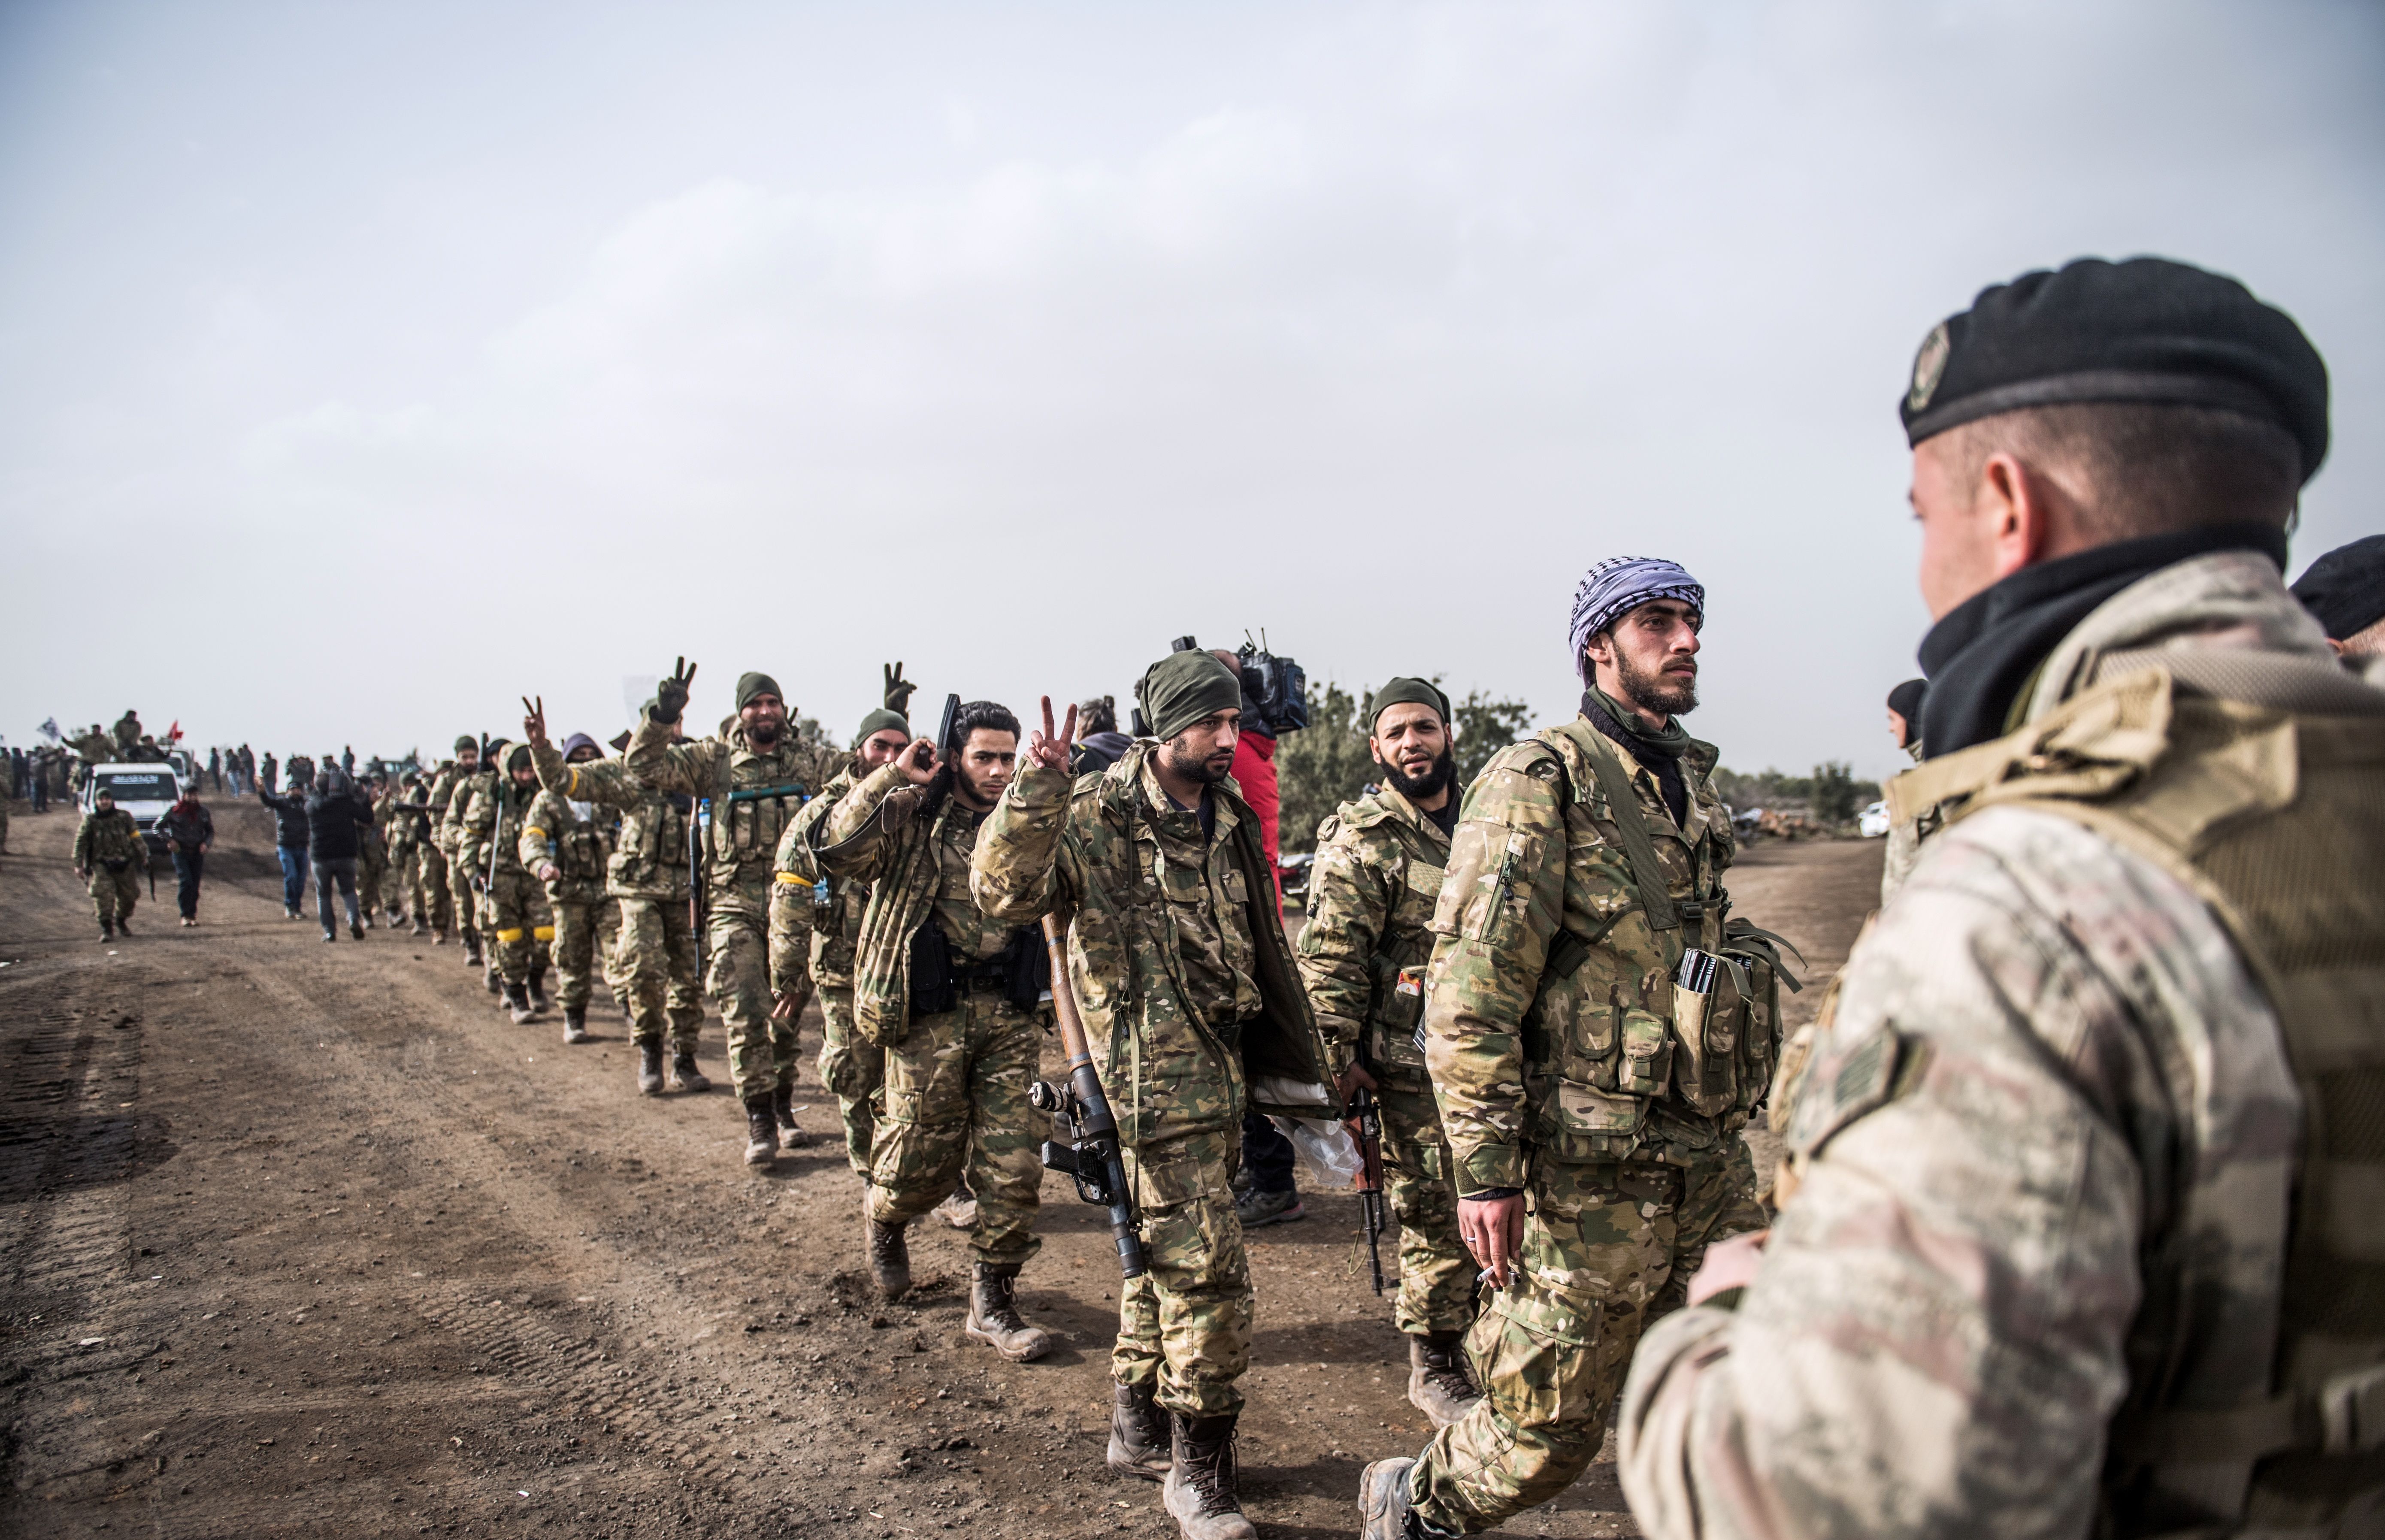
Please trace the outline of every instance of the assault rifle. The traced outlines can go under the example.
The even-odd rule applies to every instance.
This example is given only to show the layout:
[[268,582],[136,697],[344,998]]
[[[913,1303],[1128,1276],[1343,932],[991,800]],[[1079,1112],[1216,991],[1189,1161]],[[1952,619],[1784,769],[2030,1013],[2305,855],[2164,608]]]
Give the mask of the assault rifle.
[[[690,908],[692,933],[701,939],[706,918],[705,845],[713,819],[713,797],[691,799],[687,828],[691,889]],[[789,796],[808,801],[809,788],[801,783],[731,790],[720,799],[725,805],[722,811],[738,803]]]
[[1047,914],[1041,922],[1051,966],[1052,997],[1064,1051],[1069,1056],[1066,1085],[1036,1081],[1030,1087],[1030,1105],[1058,1119],[1066,1143],[1045,1140],[1040,1154],[1044,1168],[1070,1174],[1083,1201],[1106,1208],[1123,1278],[1142,1277],[1148,1269],[1132,1188],[1125,1172],[1116,1121],[1093,1062],[1085,1029],[1070,984],[1062,929],[1054,916]]
[[1360,1154],[1360,1170],[1355,1185],[1361,1204],[1373,1292],[1380,1296],[1385,1287],[1378,1244],[1385,1228],[1384,1193],[1380,1107],[1372,1092],[1361,1086],[1355,1091],[1348,1102],[1352,1117],[1347,1121]]

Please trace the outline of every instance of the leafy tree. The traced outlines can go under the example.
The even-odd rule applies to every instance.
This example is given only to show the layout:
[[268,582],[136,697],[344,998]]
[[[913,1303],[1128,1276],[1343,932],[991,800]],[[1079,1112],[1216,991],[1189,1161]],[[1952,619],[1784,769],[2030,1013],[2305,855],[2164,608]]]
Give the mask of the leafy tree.
[[1458,788],[1462,794],[1495,753],[1528,735],[1532,725],[1529,705],[1519,699],[1497,698],[1475,689],[1453,708],[1457,737],[1455,746]]
[[1855,781],[1847,763],[1831,761],[1817,766],[1812,778],[1814,815],[1823,823],[1835,824],[1854,821],[1864,804],[1879,795],[1876,783]]

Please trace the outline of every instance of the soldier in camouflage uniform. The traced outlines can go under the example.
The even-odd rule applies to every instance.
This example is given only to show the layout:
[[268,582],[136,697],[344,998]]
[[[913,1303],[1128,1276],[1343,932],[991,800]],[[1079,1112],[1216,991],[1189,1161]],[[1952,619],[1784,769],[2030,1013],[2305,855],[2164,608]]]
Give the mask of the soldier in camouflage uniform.
[[1671,561],[1622,557],[1594,565],[1577,592],[1567,637],[1585,688],[1580,717],[1495,754],[1467,793],[1431,928],[1438,937],[1427,977],[1427,1059],[1449,1140],[1462,1237],[1496,1290],[1467,1344],[1482,1397],[1466,1417],[1438,1431],[1418,1459],[1376,1461],[1363,1478],[1370,1534],[1477,1533],[1562,1492],[1593,1459],[1633,1347],[1647,1321],[1677,1306],[1709,1244],[1765,1224],[1742,1128],[1768,1086],[1776,1045],[1768,965],[1723,960],[1694,996],[1675,973],[1744,944],[1720,881],[1736,850],[1729,820],[1710,781],[1717,751],[1687,735],[1677,719],[1693,707],[1704,590]]
[[2385,695],[2335,669],[2324,636],[2282,584],[2287,526],[2328,442],[2326,369],[2294,323],[2230,281],[2167,261],[2082,262],[1988,289],[1924,343],[1904,406],[1929,609],[1923,764],[1890,783],[1892,806],[1944,808],[1948,818],[1843,967],[1787,1106],[1779,1220],[1767,1235],[1715,1248],[1685,1309],[1647,1335],[1618,1413],[1619,1472],[1638,1521],[1657,1538],[1839,1534],[2374,1537],[2385,1525]]
[[431,924],[434,908],[426,875],[424,852],[428,845],[428,818],[422,810],[426,787],[419,774],[408,774],[393,787],[381,805],[384,842],[390,853],[390,871],[385,886],[386,906],[393,928],[402,920],[410,921],[412,934],[420,935]]
[[1342,1101],[1330,1083],[1326,1052],[1286,942],[1255,820],[1230,777],[1242,700],[1238,674],[1207,653],[1188,649],[1154,665],[1138,687],[1145,715],[1164,742],[1138,742],[1103,773],[1070,777],[1068,732],[1052,734],[1050,701],[1020,772],[981,831],[973,863],[972,892],[990,918],[1021,924],[1051,909],[1069,915],[1070,980],[1122,1130],[1151,1271],[1122,1286],[1110,1461],[1118,1470],[1166,1478],[1165,1505],[1192,1540],[1231,1540],[1255,1534],[1236,1494],[1233,1440],[1249,1347],[1254,1296],[1231,1188],[1244,1108],[1338,1119]]
[[854,957],[870,885],[821,870],[813,850],[812,836],[838,802],[871,771],[890,762],[912,742],[906,718],[890,707],[865,716],[856,735],[853,762],[837,773],[790,823],[777,852],[771,920],[773,959],[783,950],[805,947],[821,1007],[823,1028],[817,1070],[822,1083],[837,1098],[850,1168],[867,1181],[870,1171],[885,1058],[882,1047],[855,1034],[853,1017]]
[[443,769],[431,786],[427,800],[432,831],[431,845],[449,895],[452,919],[464,945],[467,964],[479,970],[484,965],[478,919],[478,892],[472,883],[468,865],[456,856],[456,822],[476,783],[491,779],[481,765],[481,741],[468,734],[456,740],[453,764]]
[[1405,677],[1388,682],[1368,703],[1369,747],[1384,783],[1327,818],[1318,829],[1305,925],[1297,948],[1301,972],[1345,1097],[1363,1087],[1379,1102],[1385,1187],[1400,1224],[1396,1323],[1410,1342],[1409,1399],[1439,1427],[1463,1417],[1480,1395],[1462,1360],[1461,1339],[1474,1319],[1474,1269],[1459,1238],[1446,1139],[1417,1034],[1422,1014],[1424,976],[1435,939],[1430,930],[1459,807],[1446,695],[1430,681]]
[[1033,1228],[1039,1204],[1038,1117],[1027,1098],[1040,1056],[1038,1001],[1049,981],[1040,929],[985,918],[969,894],[969,869],[980,826],[1013,777],[1018,732],[1015,716],[993,702],[973,702],[959,711],[947,760],[924,738],[865,778],[818,827],[818,860],[826,872],[870,884],[855,953],[855,1032],[884,1051],[884,1108],[864,1202],[866,1251],[880,1292],[896,1298],[911,1285],[905,1225],[942,1203],[965,1168],[977,1202],[972,1298],[966,1332],[1017,1362],[1048,1351],[1049,1335],[1020,1320],[1012,1296],[1019,1271],[1041,1247]]
[[665,1088],[663,1055],[667,1036],[671,1048],[671,1083],[688,1093],[708,1092],[711,1083],[696,1067],[696,1054],[704,1015],[702,959],[692,922],[688,873],[690,798],[655,790],[621,761],[593,758],[570,765],[546,738],[542,712],[533,711],[524,723],[542,786],[550,795],[618,809],[621,820],[606,869],[606,891],[618,904],[620,919],[617,960],[628,995],[633,1037],[639,1050],[638,1087],[642,1095],[659,1096]]
[[382,909],[383,890],[390,865],[390,858],[385,837],[385,821],[380,815],[387,795],[386,778],[377,775],[367,778],[366,787],[374,816],[356,823],[357,852],[356,875],[360,919],[365,929],[374,929],[377,916]]
[[543,887],[521,859],[521,835],[539,788],[531,747],[525,743],[497,753],[503,770],[474,787],[459,822],[456,854],[478,887],[493,960],[501,972],[503,998],[516,1024],[525,1024],[546,1008],[543,981],[556,928]]
[[733,1085],[749,1117],[748,1159],[759,1150],[773,1158],[783,1129],[793,1142],[803,1137],[794,1126],[791,1103],[796,1046],[794,1023],[774,1019],[768,926],[776,850],[787,822],[808,797],[836,773],[838,755],[797,740],[782,694],[769,675],[742,675],[736,691],[737,719],[727,736],[674,744],[693,673],[682,659],[658,693],[634,736],[627,759],[632,770],[659,791],[691,795],[699,804],[705,863],[693,879],[703,883],[708,911],[704,940],[709,962],[709,986],[724,1018]]
[[131,814],[115,807],[112,794],[104,787],[95,794],[94,808],[79,825],[71,858],[77,875],[86,879],[104,939],[114,939],[119,931],[129,934],[129,919],[138,899],[137,875],[149,870],[148,848]]
[[[554,923],[553,958],[564,1015],[566,1044],[587,1042],[586,1012],[599,959],[608,959],[618,947],[618,908],[606,890],[608,868],[618,837],[618,815],[609,808],[600,809],[593,799],[574,800],[542,786],[529,810],[518,839],[519,859],[543,885]],[[565,741],[562,757],[567,766],[601,760],[603,751],[588,734],[575,732]],[[525,746],[534,755],[536,743],[544,736],[543,702],[531,713],[539,729]]]

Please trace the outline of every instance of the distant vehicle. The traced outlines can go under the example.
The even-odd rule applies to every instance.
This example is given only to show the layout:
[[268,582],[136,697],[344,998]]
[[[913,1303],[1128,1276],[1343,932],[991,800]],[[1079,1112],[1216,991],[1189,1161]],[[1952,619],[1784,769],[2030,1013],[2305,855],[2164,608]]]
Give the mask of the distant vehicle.
[[181,783],[173,764],[163,762],[104,763],[94,767],[81,796],[81,807],[86,813],[94,808],[98,790],[109,790],[117,808],[131,813],[153,852],[164,852],[167,843],[154,833],[158,819],[180,798]]
[[1858,833],[1865,838],[1883,837],[1890,833],[1891,820],[1886,803],[1882,800],[1873,802],[1864,808],[1858,818]]
[[1286,899],[1304,903],[1308,892],[1314,852],[1302,852],[1280,857],[1278,866],[1282,894]]
[[1759,807],[1749,809],[1731,811],[1729,816],[1733,829],[1740,833],[1750,833],[1755,830],[1763,818],[1765,810]]

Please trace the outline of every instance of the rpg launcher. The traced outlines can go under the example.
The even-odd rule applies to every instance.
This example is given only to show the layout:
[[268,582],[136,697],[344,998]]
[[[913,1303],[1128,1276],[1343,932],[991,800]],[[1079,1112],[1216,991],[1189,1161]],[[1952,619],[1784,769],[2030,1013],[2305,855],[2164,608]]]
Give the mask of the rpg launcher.
[[1048,913],[1041,922],[1051,964],[1052,995],[1063,1048],[1069,1058],[1065,1085],[1037,1081],[1030,1088],[1030,1104],[1057,1119],[1065,1142],[1045,1141],[1041,1147],[1043,1167],[1072,1176],[1082,1200],[1106,1208],[1123,1277],[1132,1279],[1145,1274],[1147,1264],[1132,1188],[1125,1172],[1116,1121],[1092,1060],[1087,1036],[1070,985],[1061,927]]

